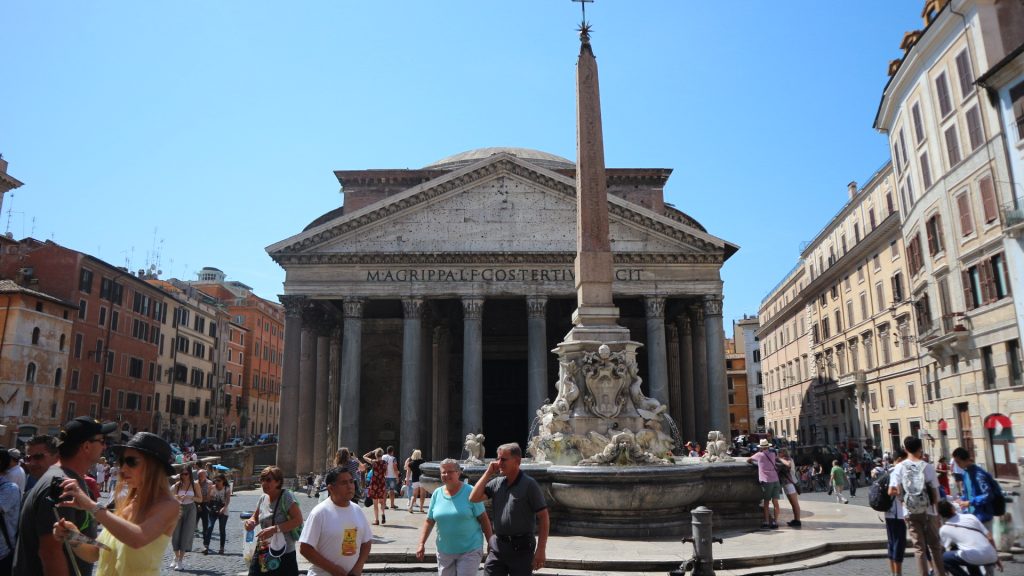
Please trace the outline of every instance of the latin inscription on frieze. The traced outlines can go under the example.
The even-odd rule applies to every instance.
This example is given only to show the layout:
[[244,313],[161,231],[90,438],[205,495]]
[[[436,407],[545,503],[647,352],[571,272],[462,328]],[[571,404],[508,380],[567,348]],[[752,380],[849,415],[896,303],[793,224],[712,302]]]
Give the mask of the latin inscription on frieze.
[[[474,268],[470,269],[454,268],[406,268],[367,270],[366,281],[386,283],[397,282],[430,282],[447,283],[470,282],[573,282],[575,278],[574,270],[570,268],[540,269],[521,268]],[[641,280],[642,269],[630,268],[624,268],[615,270],[615,280],[627,282]]]

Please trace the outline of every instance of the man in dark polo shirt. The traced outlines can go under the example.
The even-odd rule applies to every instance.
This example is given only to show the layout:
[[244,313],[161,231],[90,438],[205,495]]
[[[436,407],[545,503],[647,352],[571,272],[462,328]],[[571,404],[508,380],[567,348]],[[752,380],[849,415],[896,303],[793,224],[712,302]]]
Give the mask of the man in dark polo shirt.
[[[489,543],[489,551],[485,562],[484,571],[487,576],[512,576],[527,575],[544,567],[549,525],[549,517],[546,503],[540,488],[536,481],[520,471],[522,452],[518,443],[499,445],[497,452],[498,458],[490,463],[483,475],[475,485],[468,499],[472,502],[481,502],[490,497],[493,501],[493,534]],[[537,529],[537,539],[535,544],[534,538],[535,518]]]
[[[77,558],[70,558],[62,543],[53,536],[54,514],[54,502],[47,498],[52,478],[74,478],[87,494],[88,487],[84,480],[87,471],[98,462],[106,446],[106,436],[118,428],[114,422],[105,424],[86,416],[81,416],[65,424],[57,438],[59,461],[48,469],[24,498],[20,520],[13,575],[18,576],[68,576],[76,574],[71,562],[75,561],[81,574],[86,576],[92,573],[92,564]],[[85,511],[70,507],[57,507],[60,516],[74,523],[83,534],[95,538],[97,533],[97,524],[90,511]]]

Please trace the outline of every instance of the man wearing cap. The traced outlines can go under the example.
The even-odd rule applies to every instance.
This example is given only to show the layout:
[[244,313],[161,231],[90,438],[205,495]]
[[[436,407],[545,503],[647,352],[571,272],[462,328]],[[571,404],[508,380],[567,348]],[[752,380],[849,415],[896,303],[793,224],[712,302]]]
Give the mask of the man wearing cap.
[[90,512],[67,507],[55,507],[55,503],[49,498],[52,478],[71,478],[77,481],[83,491],[89,491],[84,479],[88,470],[98,462],[106,446],[106,436],[118,428],[115,423],[103,423],[86,416],[80,416],[65,424],[57,438],[59,462],[47,470],[25,497],[19,525],[19,534],[14,561],[13,576],[68,576],[75,573],[71,561],[77,562],[80,573],[84,576],[91,574],[93,565],[78,558],[72,558],[67,554],[63,545],[53,535],[53,527],[56,520],[54,509],[62,517],[75,524],[83,534],[95,539],[97,532],[97,523]]
[[17,448],[12,448],[7,451],[12,465],[6,470],[4,474],[8,480],[15,483],[18,487],[21,494],[24,494],[26,487],[26,475],[25,471],[20,465],[22,457],[21,453]]
[[[778,527],[777,522],[780,513],[779,498],[781,491],[781,485],[776,466],[776,455],[771,451],[772,445],[767,439],[761,439],[758,445],[759,451],[746,461],[751,464],[756,464],[758,468],[758,478],[762,491],[762,497],[763,519],[762,528],[768,528],[773,529]],[[774,506],[774,517],[769,514],[769,502]]]

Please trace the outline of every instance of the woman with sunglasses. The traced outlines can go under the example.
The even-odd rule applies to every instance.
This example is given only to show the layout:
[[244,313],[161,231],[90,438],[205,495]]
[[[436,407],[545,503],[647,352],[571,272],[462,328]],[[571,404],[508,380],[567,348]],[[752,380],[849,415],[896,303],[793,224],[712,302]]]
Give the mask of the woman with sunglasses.
[[214,486],[208,493],[209,498],[206,504],[210,520],[203,531],[204,546],[208,551],[212,538],[214,524],[219,522],[220,546],[220,554],[223,555],[226,536],[226,523],[228,515],[231,491],[227,478],[224,474],[220,474],[215,477]]
[[[160,562],[179,515],[179,504],[169,491],[168,477],[174,473],[170,446],[158,436],[145,432],[139,432],[124,445],[114,447],[120,469],[117,489],[116,512],[108,510],[90,498],[73,479],[66,479],[62,485],[64,500],[59,505],[89,511],[103,529],[97,540],[104,548],[79,542],[72,548],[75,554],[84,561],[96,563],[94,576],[110,576],[126,574],[133,576],[157,576],[160,572]],[[62,519],[54,525],[53,534],[59,540],[66,539],[79,529],[73,523]]]
[[249,568],[249,576],[258,576],[264,572],[263,568],[276,569],[277,576],[298,576],[298,568],[296,550],[296,540],[291,531],[303,525],[303,515],[294,495],[283,486],[284,478],[282,470],[276,466],[269,466],[261,471],[259,479],[264,495],[258,500],[256,509],[250,518],[243,522],[245,531],[254,531],[258,525],[261,529],[256,534],[258,544]]
[[197,523],[197,505],[203,502],[202,492],[194,476],[191,466],[187,463],[180,473],[178,482],[174,484],[172,490],[173,494],[180,504],[180,516],[172,536],[172,547],[175,554],[175,558],[171,565],[172,570],[185,570],[185,553],[191,551],[194,539]]

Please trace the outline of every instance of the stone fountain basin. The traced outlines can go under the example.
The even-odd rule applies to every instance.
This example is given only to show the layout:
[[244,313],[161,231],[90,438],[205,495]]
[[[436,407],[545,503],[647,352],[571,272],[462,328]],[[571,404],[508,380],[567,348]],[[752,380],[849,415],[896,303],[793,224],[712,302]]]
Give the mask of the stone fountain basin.
[[[688,535],[690,528],[689,510],[704,505],[713,511],[713,522],[716,528],[747,526],[756,527],[760,521],[760,486],[757,480],[757,468],[743,461],[715,463],[689,463],[669,465],[609,466],[560,466],[523,462],[522,469],[540,484],[550,508],[553,532],[566,535],[611,536],[619,538],[677,535]],[[429,490],[440,486],[438,462],[421,465],[421,483]],[[484,473],[485,466],[463,466],[471,484]]]

